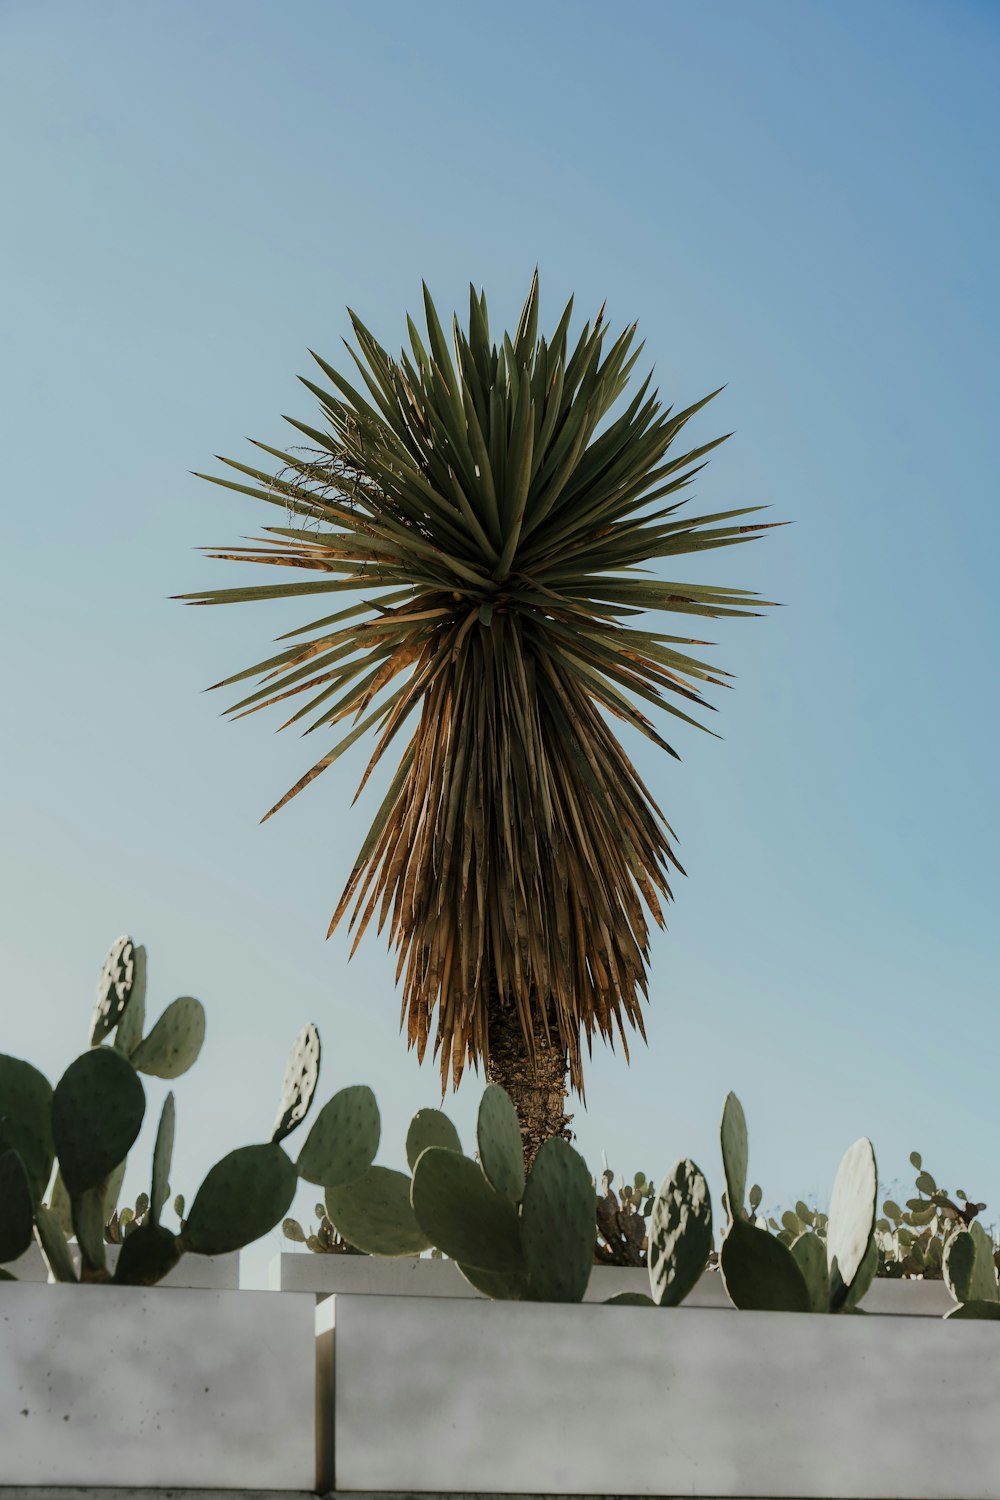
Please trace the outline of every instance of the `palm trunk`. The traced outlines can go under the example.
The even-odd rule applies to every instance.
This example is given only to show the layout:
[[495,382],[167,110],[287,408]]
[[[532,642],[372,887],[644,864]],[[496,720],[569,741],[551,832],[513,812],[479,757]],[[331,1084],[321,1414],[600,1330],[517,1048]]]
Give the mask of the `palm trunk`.
[[494,986],[491,991],[488,1014],[489,1044],[488,1079],[506,1089],[516,1108],[523,1140],[526,1167],[530,1168],[542,1143],[553,1136],[573,1139],[569,1127],[572,1116],[566,1113],[568,1061],[567,1049],[559,1042],[554,1020],[550,1015],[550,1035],[547,1039],[537,1016],[535,1020],[535,1048],[534,1067],[529,1059],[516,1008],[511,1004],[502,1004]]

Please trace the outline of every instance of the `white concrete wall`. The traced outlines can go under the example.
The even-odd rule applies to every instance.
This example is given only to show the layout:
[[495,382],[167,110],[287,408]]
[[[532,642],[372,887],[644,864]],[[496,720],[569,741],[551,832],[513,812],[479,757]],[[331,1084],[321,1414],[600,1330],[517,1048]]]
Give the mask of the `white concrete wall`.
[[769,1497],[773,1500],[946,1500],[951,1497],[1000,1500],[1000,1452],[994,1420],[1000,1405],[1000,1344],[995,1324],[905,1317],[888,1318],[741,1312],[737,1317],[688,1306],[672,1310],[340,1295],[319,1304],[320,1483],[344,1491],[723,1497]]

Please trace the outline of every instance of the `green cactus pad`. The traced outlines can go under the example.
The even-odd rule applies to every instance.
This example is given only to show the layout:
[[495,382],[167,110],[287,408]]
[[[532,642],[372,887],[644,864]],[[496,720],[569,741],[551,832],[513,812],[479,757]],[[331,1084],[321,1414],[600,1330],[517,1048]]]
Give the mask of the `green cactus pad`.
[[849,1289],[841,1310],[845,1312],[862,1311],[858,1305],[869,1290],[878,1273],[879,1253],[877,1241],[873,1235],[859,1269]]
[[34,1203],[41,1202],[51,1175],[55,1151],[51,1126],[52,1088],[45,1076],[30,1064],[20,1059],[0,1054],[0,1151],[15,1150],[22,1160]]
[[81,1281],[107,1280],[107,1276],[104,1231],[105,1220],[104,1207],[106,1192],[106,1182],[100,1183],[72,1197],[72,1217],[74,1233],[81,1253]]
[[278,1143],[287,1137],[302,1121],[309,1111],[318,1083],[321,1055],[320,1035],[315,1024],[309,1023],[300,1031],[290,1054],[282,1084],[278,1111],[271,1137],[272,1142]]
[[735,1307],[746,1310],[805,1312],[810,1311],[810,1297],[803,1275],[791,1252],[774,1237],[743,1219],[734,1219],[720,1248],[720,1267],[726,1291]]
[[108,1176],[105,1180],[103,1203],[103,1218],[106,1223],[116,1212],[126,1169],[127,1163],[124,1159]]
[[72,1198],[103,1181],[125,1157],[139,1133],[145,1109],[144,1089],[131,1064],[112,1049],[99,1047],[79,1056],[68,1068],[54,1091],[52,1102],[52,1130],[62,1177]]
[[391,1257],[416,1255],[431,1247],[432,1242],[418,1224],[410,1200],[410,1180],[407,1174],[372,1165],[364,1174],[350,1182],[327,1188],[325,1198],[327,1216],[340,1234],[350,1245],[368,1254]]
[[324,1187],[341,1186],[363,1176],[370,1168],[377,1152],[380,1138],[380,1116],[375,1096],[367,1086],[359,1085],[341,1090],[330,1099],[317,1116],[307,1137],[297,1162],[297,1173],[305,1180]]
[[192,997],[180,997],[169,1005],[146,1036],[131,1054],[132,1065],[140,1072],[166,1079],[177,1078],[191,1067],[199,1055],[205,1034],[205,1013],[201,1002]]
[[414,1170],[411,1199],[416,1218],[430,1242],[451,1258],[474,1268],[508,1274],[520,1272],[523,1268],[517,1209],[512,1201],[495,1190],[475,1162],[446,1148],[431,1147],[421,1155]]
[[946,1320],[955,1319],[970,1319],[993,1320],[1000,1319],[1000,1302],[992,1300],[979,1300],[963,1303],[950,1310],[945,1316]]
[[145,1023],[147,976],[147,949],[141,945],[134,945],[133,950],[133,981],[127,1004],[119,1020],[115,1034],[114,1048],[128,1057],[132,1054],[141,1041]]
[[748,1141],[746,1121],[742,1106],[735,1093],[729,1092],[725,1098],[720,1126],[721,1149],[725,1179],[728,1210],[731,1218],[742,1217],[746,1196],[746,1182],[748,1166]]
[[48,1206],[67,1239],[72,1233],[72,1208],[69,1196],[62,1178],[61,1172],[57,1170],[54,1178],[52,1190]]
[[486,1271],[456,1263],[464,1279],[476,1290],[493,1300],[523,1301],[528,1298],[528,1277],[521,1273],[506,1273]]
[[820,1236],[811,1230],[806,1230],[795,1239],[790,1247],[791,1253],[801,1272],[809,1294],[809,1310],[814,1313],[828,1313],[830,1304],[830,1292],[829,1275],[825,1243]]
[[650,1297],[643,1293],[631,1292],[620,1292],[605,1300],[604,1305],[656,1307],[657,1303]]
[[33,1239],[33,1212],[34,1206],[30,1184],[24,1164],[18,1152],[12,1148],[0,1152],[0,1262],[14,1261],[31,1247]]
[[872,1146],[868,1138],[860,1138],[845,1154],[838,1169],[832,1192],[827,1233],[827,1252],[831,1291],[830,1310],[836,1310],[846,1302],[851,1285],[859,1271],[873,1237],[877,1210],[877,1168]]
[[648,1234],[648,1265],[652,1298],[659,1306],[678,1306],[693,1288],[704,1271],[713,1248],[712,1216],[710,1195],[705,1177],[693,1161],[684,1158],[676,1163],[662,1185],[653,1205]]
[[959,1303],[970,1303],[976,1301],[997,1301],[996,1276],[988,1234],[982,1233],[987,1245],[984,1253],[980,1243],[970,1230],[958,1230],[950,1236],[943,1257],[943,1276],[951,1294]]
[[585,1295],[593,1263],[596,1237],[596,1200],[594,1186],[585,1160],[563,1139],[556,1137],[542,1143],[525,1184],[521,1210],[521,1244],[531,1301],[580,1303]]
[[490,1084],[481,1098],[477,1121],[477,1141],[480,1164],[488,1183],[502,1196],[515,1204],[520,1202],[525,1186],[524,1149],[516,1110],[508,1094],[499,1085]]
[[994,1259],[994,1248],[991,1237],[978,1218],[972,1222],[969,1232],[975,1244],[976,1250],[975,1272],[970,1300],[998,1300],[997,1272]]
[[151,1226],[158,1226],[169,1194],[169,1182],[175,1131],[175,1108],[173,1092],[169,1092],[164,1102],[154,1147],[152,1171],[150,1213]]
[[55,1281],[60,1282],[76,1282],[78,1278],[66,1237],[54,1212],[43,1205],[38,1205],[35,1210],[35,1229],[38,1242]]
[[113,1280],[117,1284],[145,1286],[155,1285],[175,1267],[180,1258],[181,1252],[177,1238],[168,1230],[150,1221],[129,1234],[122,1244]]
[[106,955],[98,982],[90,1035],[90,1046],[96,1046],[117,1026],[129,1002],[134,980],[134,950],[131,938],[124,935],[116,940]]
[[298,1179],[294,1165],[279,1145],[269,1143],[238,1148],[213,1166],[200,1186],[186,1218],[179,1249],[202,1255],[222,1255],[243,1248],[270,1232],[286,1215],[294,1197]]
[[421,1153],[433,1145],[461,1153],[462,1149],[457,1130],[446,1114],[439,1110],[426,1108],[418,1111],[412,1118],[407,1132],[406,1145],[407,1162],[412,1172]]

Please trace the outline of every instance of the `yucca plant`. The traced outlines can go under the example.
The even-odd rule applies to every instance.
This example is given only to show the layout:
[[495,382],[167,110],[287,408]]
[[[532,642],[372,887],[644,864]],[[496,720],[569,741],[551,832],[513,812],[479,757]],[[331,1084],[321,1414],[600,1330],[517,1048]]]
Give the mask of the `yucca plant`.
[[376,740],[359,792],[384,756],[397,752],[398,763],[329,926],[331,933],[349,907],[358,940],[373,917],[398,950],[403,1024],[421,1059],[431,1037],[445,1085],[479,1060],[516,1101],[529,1160],[543,1139],[566,1130],[566,1077],[582,1093],[582,1042],[642,1031],[648,945],[647,912],[661,927],[673,855],[671,830],[612,728],[619,720],[675,756],[641,704],[695,724],[687,710],[725,676],[688,651],[709,643],[653,629],[647,610],[713,618],[753,614],[761,601],[743,589],[664,581],[648,563],[740,543],[765,528],[743,520],[760,506],[681,518],[680,495],[721,437],[674,457],[670,446],[711,396],[677,413],[662,409],[649,375],[619,409],[639,354],[633,325],[608,344],[602,311],[570,345],[571,299],[550,339],[539,338],[537,272],[514,335],[491,339],[485,295],[471,291],[468,328],[454,320],[451,349],[425,286],[426,341],[408,318],[410,350],[393,359],[352,312],[362,391],[314,354],[327,386],[304,381],[323,409],[323,427],[287,419],[311,444],[288,452],[260,443],[271,469],[220,459],[243,480],[200,475],[288,513],[254,545],[209,551],[212,557],[308,570],[309,581],[201,591],[180,597],[202,605],[345,594],[345,605],[279,638],[283,649],[215,686],[256,679],[261,683],[228,710],[237,717],[305,696],[286,724],[309,724],[306,733],[352,720],[352,726],[265,815],[276,812],[367,732]]

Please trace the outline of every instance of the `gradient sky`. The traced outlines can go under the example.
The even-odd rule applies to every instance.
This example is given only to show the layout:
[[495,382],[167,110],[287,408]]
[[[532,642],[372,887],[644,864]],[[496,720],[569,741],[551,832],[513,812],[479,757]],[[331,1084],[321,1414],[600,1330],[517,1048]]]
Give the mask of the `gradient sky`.
[[[786,605],[763,620],[719,622],[715,660],[738,675],[736,692],[716,694],[718,741],[693,731],[675,735],[681,765],[642,749],[638,757],[679,836],[688,875],[652,952],[648,1049],[594,1055],[577,1143],[592,1165],[661,1176],[679,1155],[694,1155],[720,1191],[716,1122],[727,1089],[740,1093],[750,1122],[751,1172],[774,1207],[804,1196],[825,1202],[840,1153],[861,1133],[872,1136],[886,1184],[905,1181],[914,1147],[944,1185],[966,1187],[1000,1221],[1000,1164],[991,1130],[998,1049],[997,476],[1000,9],[990,0],[661,0],[617,5],[549,0],[487,5],[175,0],[170,6],[1,0],[0,113],[4,152],[0,374],[4,437],[1,925],[4,1048],[58,1075],[84,1043],[103,951],[124,930],[149,947],[151,1012],[181,992],[204,999],[210,1027],[201,1062],[179,1085],[175,1187],[190,1194],[217,1155],[269,1132],[286,1052],[303,1021],[316,1019],[325,1041],[323,1091],[365,1080],[383,1105],[383,1162],[399,1165],[408,1115],[440,1094],[398,1035],[392,961],[372,934],[349,964],[346,932],[325,943],[325,927],[378,798],[349,806],[366,754],[357,748],[264,829],[257,819],[308,765],[312,748],[259,717],[231,726],[201,688],[265,655],[272,636],[309,616],[295,605],[188,611],[167,596],[241,576],[193,549],[254,534],[264,508],[191,478],[219,452],[252,461],[245,436],[285,443],[284,411],[311,422],[307,346],[338,363],[350,303],[389,348],[398,348],[426,277],[442,311],[465,305],[469,279],[487,287],[494,325],[513,323],[537,261],[546,323],[574,291],[581,320],[605,301],[613,328],[637,318],[664,397],[683,406],[725,382],[693,436],[735,430],[695,487],[699,510],[762,502],[795,525],[697,564],[699,578],[752,588]],[[449,1106],[469,1148],[479,1086],[473,1077]],[[151,1131],[145,1132],[129,1187],[145,1186]]]

